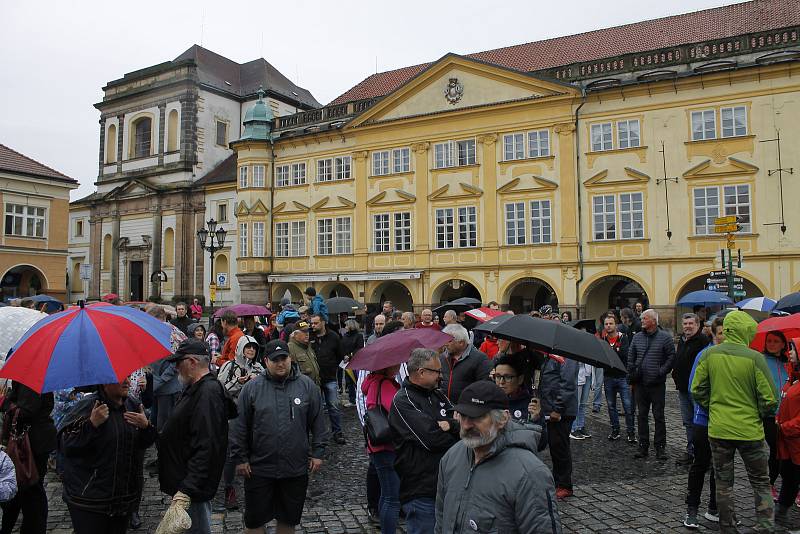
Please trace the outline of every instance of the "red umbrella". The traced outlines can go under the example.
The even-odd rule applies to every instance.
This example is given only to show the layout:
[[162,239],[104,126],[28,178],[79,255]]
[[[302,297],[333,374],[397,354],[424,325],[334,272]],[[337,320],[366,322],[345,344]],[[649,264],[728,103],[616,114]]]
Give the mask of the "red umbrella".
[[412,351],[417,348],[424,348],[437,350],[451,340],[452,336],[433,329],[423,328],[425,329],[411,329],[398,331],[379,338],[373,343],[358,351],[348,364],[348,368],[376,371],[404,363],[408,360]]
[[751,343],[750,347],[758,351],[763,352],[765,347],[766,334],[773,331],[781,331],[787,340],[800,337],[800,313],[789,315],[790,316],[773,317],[766,319],[758,324],[756,336]]
[[465,312],[465,315],[473,318],[477,320],[482,323],[501,315],[506,315],[506,312],[485,307],[481,307],[476,309],[470,310]]

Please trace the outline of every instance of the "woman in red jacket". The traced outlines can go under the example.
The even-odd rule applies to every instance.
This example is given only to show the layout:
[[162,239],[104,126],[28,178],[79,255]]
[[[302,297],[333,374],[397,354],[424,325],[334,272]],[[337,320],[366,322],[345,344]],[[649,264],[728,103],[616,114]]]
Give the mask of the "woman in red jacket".
[[796,347],[800,345],[800,338],[795,338],[790,344],[790,357],[791,375],[781,393],[782,399],[776,419],[778,434],[777,439],[778,457],[781,462],[781,472],[782,484],[775,511],[775,519],[777,523],[789,526],[789,511],[791,506],[797,499],[800,486],[800,369]]

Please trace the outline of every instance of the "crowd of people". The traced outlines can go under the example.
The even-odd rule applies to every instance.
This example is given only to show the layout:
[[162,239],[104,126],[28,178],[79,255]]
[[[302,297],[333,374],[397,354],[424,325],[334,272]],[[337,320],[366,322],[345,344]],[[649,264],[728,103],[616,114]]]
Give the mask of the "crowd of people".
[[[21,533],[45,533],[48,502],[43,483],[49,463],[63,481],[63,495],[76,533],[120,533],[142,526],[138,512],[146,468],[157,474],[161,490],[172,499],[162,522],[192,521],[186,532],[210,534],[215,497],[222,489],[225,510],[239,507],[236,478],[243,479],[244,532],[257,533],[275,519],[278,534],[293,533],[302,516],[310,475],[322,468],[331,443],[362,442],[369,461],[365,475],[368,514],[384,534],[396,533],[401,516],[408,534],[487,532],[562,532],[558,503],[573,496],[571,441],[592,438],[587,411],[599,412],[605,401],[610,429],[608,441],[627,443],[632,460],[645,461],[652,441],[656,461],[668,460],[665,409],[669,377],[677,390],[686,438],[685,452],[675,461],[688,467],[685,528],[696,529],[705,477],[711,473],[706,519],[719,522],[721,532],[738,532],[732,497],[734,453],[739,452],[753,488],[758,527],[769,532],[774,522],[785,523],[800,487],[800,370],[795,343],[778,331],[767,334],[764,354],[749,349],[757,323],[747,314],[736,310],[707,322],[695,312],[682,315],[678,339],[659,325],[658,313],[641,305],[606,312],[596,321],[571,321],[572,317],[545,305],[530,315],[586,329],[608,344],[624,364],[625,371],[599,368],[472,329],[477,323],[454,308],[441,312],[396,310],[389,300],[367,317],[332,314],[314,288],[307,288],[302,306],[283,300],[278,311],[261,319],[226,311],[207,329],[198,302],[176,304],[176,317],[169,318],[161,305],[149,305],[145,312],[171,324],[172,353],[118,383],[42,394],[15,382],[4,404],[5,418],[18,417],[28,426],[36,477],[19,485],[16,496],[3,502],[2,534],[10,533],[22,513]],[[413,329],[439,329],[450,338],[439,350],[413,349],[405,363],[373,371],[354,371],[346,365],[359,350],[394,332]],[[363,434],[347,436],[342,425],[342,410],[355,404]],[[145,451],[155,443],[158,458],[145,467]],[[539,458],[549,448],[550,468]]]

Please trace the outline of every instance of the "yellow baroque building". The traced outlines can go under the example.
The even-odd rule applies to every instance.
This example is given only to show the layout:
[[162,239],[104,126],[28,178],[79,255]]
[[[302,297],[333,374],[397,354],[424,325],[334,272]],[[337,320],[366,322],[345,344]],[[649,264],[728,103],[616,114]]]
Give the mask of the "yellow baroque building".
[[[660,28],[651,51],[606,41],[611,29],[465,56],[449,54],[432,63],[373,75],[325,107],[276,118],[260,100],[244,118],[244,136],[230,144],[236,154],[236,273],[243,302],[278,301],[288,291],[297,302],[304,287],[313,286],[325,297],[343,294],[371,304],[391,299],[398,309],[420,309],[461,295],[494,300],[521,312],[547,304],[589,317],[639,301],[660,310],[671,323],[679,296],[707,285],[710,271],[719,270],[725,238],[713,232],[716,216],[738,215],[741,226],[731,250],[744,261],[737,270],[739,295],[779,297],[799,288],[800,218],[793,204],[800,191],[791,169],[797,172],[800,135],[800,2],[771,0],[737,5],[625,26],[632,43]],[[698,30],[698,20],[719,22],[712,30]],[[577,60],[564,65],[565,49]]]

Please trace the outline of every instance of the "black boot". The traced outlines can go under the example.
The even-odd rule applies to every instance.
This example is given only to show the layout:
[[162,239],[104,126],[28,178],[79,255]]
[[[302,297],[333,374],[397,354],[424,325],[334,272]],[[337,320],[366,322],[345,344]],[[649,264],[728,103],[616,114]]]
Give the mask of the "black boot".
[[634,454],[634,458],[639,459],[648,457],[649,453],[649,447],[647,446],[641,446],[637,449],[639,450]]
[[138,511],[132,513],[130,518],[129,525],[131,530],[138,530],[142,525],[142,521],[140,515]]

